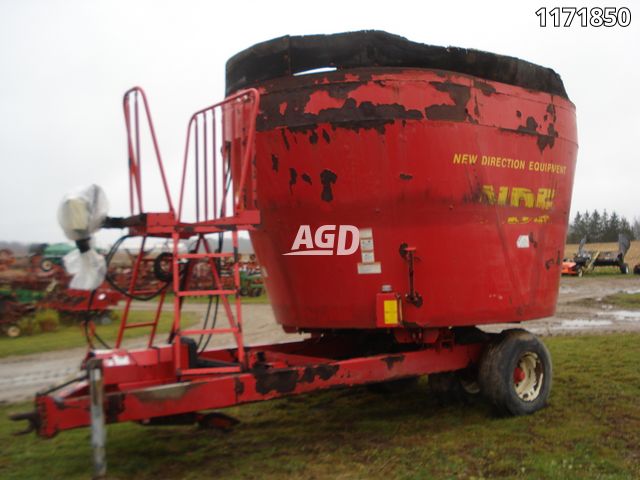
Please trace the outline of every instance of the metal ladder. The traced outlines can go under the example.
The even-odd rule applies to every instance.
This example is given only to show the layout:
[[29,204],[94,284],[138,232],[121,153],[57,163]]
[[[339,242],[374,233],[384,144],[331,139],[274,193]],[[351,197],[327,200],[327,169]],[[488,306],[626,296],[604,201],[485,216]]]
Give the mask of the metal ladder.
[[[193,114],[188,125],[177,215],[173,207],[146,98],[142,90],[136,86],[125,94],[124,106],[128,137],[131,216],[143,215],[140,158],[141,149],[139,103],[141,98],[166,195],[168,211],[166,218],[172,219],[163,234],[172,240],[172,267],[173,311],[172,340],[176,373],[181,376],[200,375],[241,371],[247,364],[242,331],[242,313],[240,296],[239,231],[251,230],[261,222],[256,202],[254,153],[255,123],[259,101],[259,94],[256,89],[244,90]],[[192,335],[208,336],[221,334],[233,335],[237,348],[237,364],[231,365],[197,368],[183,364],[181,338]],[[186,297],[218,297],[229,323],[228,327],[182,329],[182,307]],[[167,290],[161,293],[154,320],[149,322],[126,323],[132,298],[127,299],[117,343],[120,347],[123,331],[130,328],[152,327],[148,346],[152,346]],[[190,287],[194,263],[201,261],[208,263],[211,273],[211,288],[194,288]],[[206,235],[224,236],[229,231],[233,251],[227,252],[212,250]],[[218,266],[222,259],[233,259],[232,274],[233,286],[224,286]],[[129,290],[134,293],[141,260],[140,254],[136,260]],[[181,241],[194,239],[196,245],[187,252],[180,250]],[[143,236],[141,253],[148,237]]]

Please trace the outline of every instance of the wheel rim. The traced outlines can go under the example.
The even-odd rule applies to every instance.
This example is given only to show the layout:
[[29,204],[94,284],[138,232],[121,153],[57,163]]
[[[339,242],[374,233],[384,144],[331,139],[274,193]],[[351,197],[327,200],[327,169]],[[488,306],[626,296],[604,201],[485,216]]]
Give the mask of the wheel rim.
[[20,334],[20,329],[17,325],[12,325],[7,328],[6,333],[8,337],[13,338],[18,337]]
[[513,375],[514,388],[516,393],[521,400],[529,402],[534,401],[539,397],[542,387],[544,376],[544,370],[543,365],[538,355],[533,352],[526,352],[519,360],[514,370]]
[[460,379],[460,384],[465,392],[472,395],[476,395],[480,393],[481,390],[478,382],[474,380],[462,379]]

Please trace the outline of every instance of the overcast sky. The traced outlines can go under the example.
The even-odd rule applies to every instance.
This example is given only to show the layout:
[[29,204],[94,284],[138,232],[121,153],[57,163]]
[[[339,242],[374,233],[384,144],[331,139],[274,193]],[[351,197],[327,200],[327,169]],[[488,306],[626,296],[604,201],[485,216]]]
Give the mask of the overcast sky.
[[[501,2],[353,1],[245,1],[241,2],[201,1],[68,1],[0,0],[0,159],[2,166],[0,196],[0,240],[51,242],[64,240],[56,221],[56,207],[65,192],[94,182],[104,187],[111,204],[110,214],[115,216],[128,214],[125,136],[121,104],[122,93],[132,85],[142,85],[149,96],[164,159],[173,179],[172,188],[177,193],[177,168],[181,158],[187,120],[192,112],[224,97],[224,66],[230,56],[256,43],[282,35],[328,33],[366,29],[382,29],[423,43],[474,48],[518,57],[555,69],[562,77],[568,93],[578,110],[579,151],[572,210],[599,209],[615,210],[629,218],[640,217],[640,156],[637,142],[640,136],[640,5],[614,1],[610,6],[629,7],[633,15],[630,27],[540,28],[535,12],[540,6],[597,6],[598,2],[551,3],[520,1]],[[102,244],[114,237],[101,234]]]

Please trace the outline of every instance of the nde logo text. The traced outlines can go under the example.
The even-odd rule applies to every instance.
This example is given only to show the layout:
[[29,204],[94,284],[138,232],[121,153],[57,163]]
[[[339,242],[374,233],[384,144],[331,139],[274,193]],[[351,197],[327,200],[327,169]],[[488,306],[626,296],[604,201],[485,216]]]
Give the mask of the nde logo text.
[[290,252],[283,254],[287,255],[350,255],[356,252],[359,246],[359,232],[358,228],[352,225],[325,225],[321,226],[313,233],[310,225],[301,225],[293,242]]

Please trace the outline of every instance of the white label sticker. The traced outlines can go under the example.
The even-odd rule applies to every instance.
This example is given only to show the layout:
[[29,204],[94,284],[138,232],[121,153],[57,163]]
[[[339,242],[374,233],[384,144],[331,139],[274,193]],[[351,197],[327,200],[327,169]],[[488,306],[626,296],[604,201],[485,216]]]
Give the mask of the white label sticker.
[[373,263],[359,263],[358,266],[358,274],[380,274],[381,272],[381,266],[380,262],[377,262]]
[[359,235],[361,239],[364,238],[372,238],[372,229],[370,228],[363,228],[359,229]]
[[374,248],[373,239],[371,238],[367,238],[365,239],[361,239],[360,242],[360,246],[361,250],[366,251],[372,251]]
[[365,263],[371,263],[375,262],[375,258],[374,253],[373,251],[363,251],[362,254],[362,262]]
[[520,235],[517,240],[517,244],[516,242],[518,248],[529,248],[530,244],[530,242],[529,235]]
[[110,358],[105,360],[105,365],[109,367],[125,366],[130,364],[131,363],[128,355],[119,355],[115,354]]

